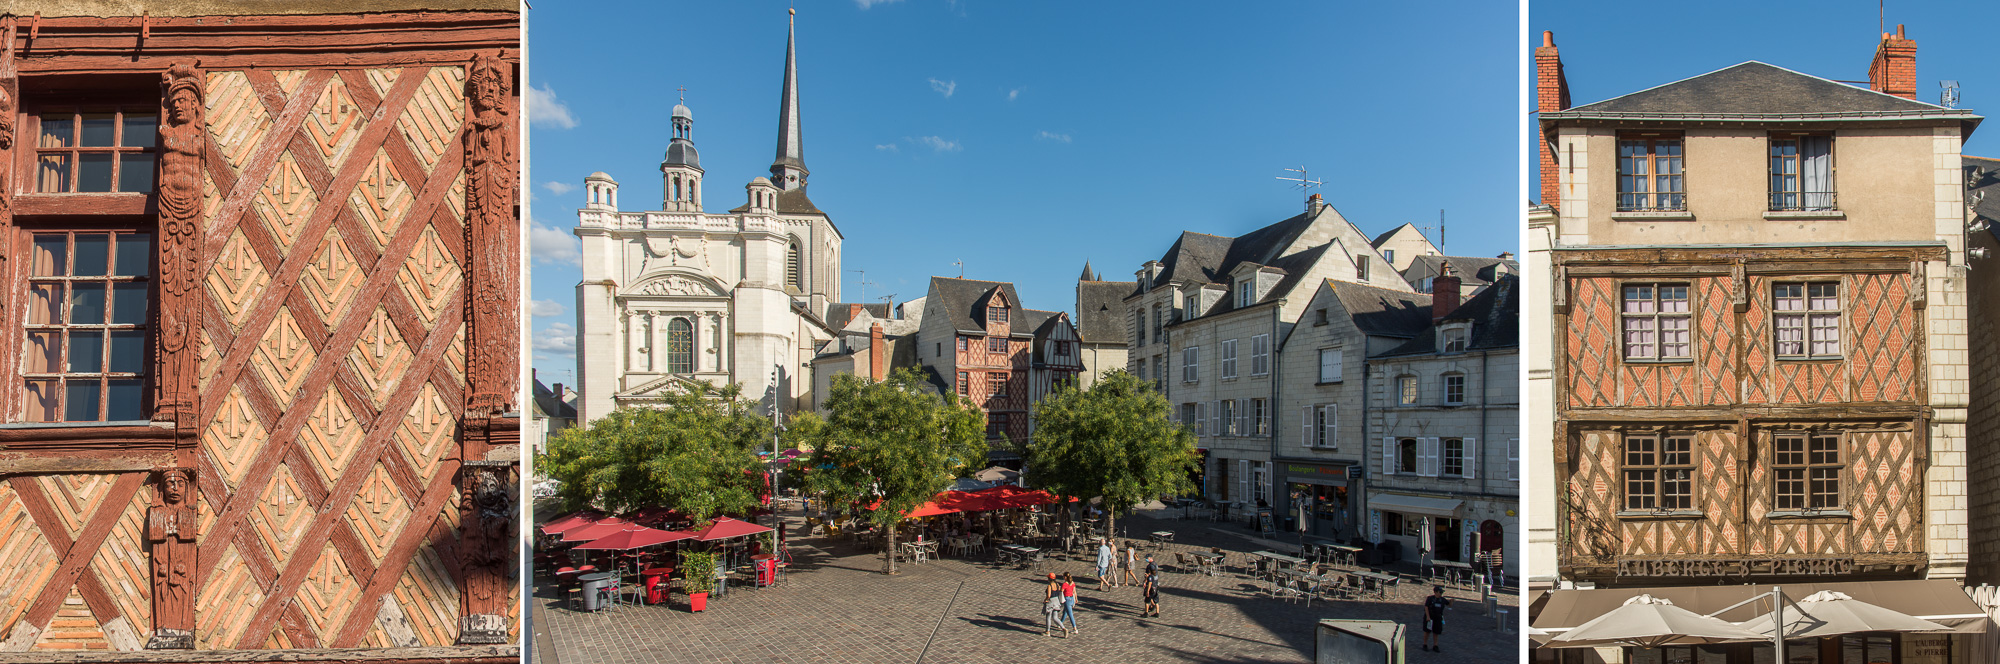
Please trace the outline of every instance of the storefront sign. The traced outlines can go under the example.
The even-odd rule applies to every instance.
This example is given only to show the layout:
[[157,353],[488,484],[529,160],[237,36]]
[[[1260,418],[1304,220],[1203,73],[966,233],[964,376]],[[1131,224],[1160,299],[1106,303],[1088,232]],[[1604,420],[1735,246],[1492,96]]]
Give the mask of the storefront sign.
[[1902,664],[1950,664],[1951,658],[1952,634],[1907,633],[1902,635]]
[[1701,577],[1724,577],[1758,575],[1842,575],[1854,573],[1854,561],[1850,558],[1727,559],[1638,559],[1626,558],[1618,561],[1618,575],[1623,576]]

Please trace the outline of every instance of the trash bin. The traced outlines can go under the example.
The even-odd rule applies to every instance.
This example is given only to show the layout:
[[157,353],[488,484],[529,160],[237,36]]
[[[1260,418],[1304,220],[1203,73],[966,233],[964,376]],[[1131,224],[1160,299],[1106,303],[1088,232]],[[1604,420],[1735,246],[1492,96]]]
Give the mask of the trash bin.
[[596,611],[603,607],[599,597],[600,591],[610,583],[610,573],[594,573],[578,577],[586,611]]

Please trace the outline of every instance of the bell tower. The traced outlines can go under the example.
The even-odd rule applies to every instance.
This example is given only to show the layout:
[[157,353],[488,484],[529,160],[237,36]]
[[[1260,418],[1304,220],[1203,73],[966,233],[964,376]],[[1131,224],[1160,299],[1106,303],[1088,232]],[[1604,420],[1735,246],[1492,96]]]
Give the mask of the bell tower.
[[682,99],[672,110],[671,120],[673,136],[661,166],[663,177],[663,211],[702,212],[701,181],[703,171],[699,165],[699,157],[691,138],[692,113],[684,104],[685,88],[680,88]]

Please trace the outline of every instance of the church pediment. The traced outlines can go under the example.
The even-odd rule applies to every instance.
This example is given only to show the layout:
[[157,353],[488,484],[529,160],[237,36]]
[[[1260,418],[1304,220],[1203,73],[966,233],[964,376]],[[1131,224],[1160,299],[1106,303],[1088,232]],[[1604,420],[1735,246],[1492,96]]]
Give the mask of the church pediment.
[[666,375],[624,391],[617,395],[619,399],[634,398],[644,399],[665,397],[675,386],[691,387],[697,381],[680,375]]
[[624,291],[624,295],[682,296],[707,297],[727,297],[728,293],[719,284],[699,275],[673,273],[643,278],[632,287]]

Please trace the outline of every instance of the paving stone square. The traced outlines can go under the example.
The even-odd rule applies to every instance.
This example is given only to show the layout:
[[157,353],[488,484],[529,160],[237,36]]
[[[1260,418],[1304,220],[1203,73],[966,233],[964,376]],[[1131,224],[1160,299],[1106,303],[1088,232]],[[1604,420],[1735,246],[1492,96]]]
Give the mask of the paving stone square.
[[[660,606],[625,606],[593,614],[566,609],[551,579],[537,579],[532,608],[533,649],[541,664],[838,662],[965,663],[1079,662],[1310,662],[1316,623],[1326,618],[1396,620],[1406,624],[1409,663],[1516,662],[1520,652],[1518,632],[1499,632],[1494,616],[1485,615],[1474,590],[1452,588],[1441,652],[1418,651],[1420,599],[1430,588],[1407,584],[1384,599],[1313,600],[1309,605],[1265,595],[1247,573],[1248,553],[1275,545],[1233,524],[1175,520],[1176,511],[1152,511],[1119,520],[1120,530],[1135,534],[1171,529],[1177,536],[1155,558],[1162,563],[1160,617],[1139,617],[1143,604],[1136,586],[1097,590],[1093,550],[1053,560],[1033,572],[1000,565],[982,555],[900,564],[898,576],[882,575],[880,556],[848,540],[802,535],[804,520],[797,512],[785,516],[794,560],[781,585],[767,588],[732,587],[700,614],[689,613],[683,596]],[[1045,572],[1071,572],[1078,581],[1077,634],[1044,637],[1040,606]],[[1217,577],[1179,571],[1172,554],[1211,548],[1229,551],[1228,569]],[[1518,595],[1497,598],[1511,621],[1518,617]]]

